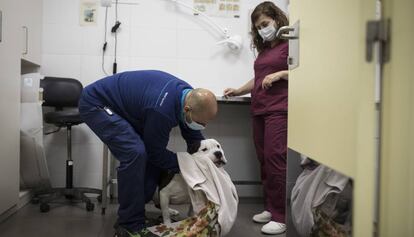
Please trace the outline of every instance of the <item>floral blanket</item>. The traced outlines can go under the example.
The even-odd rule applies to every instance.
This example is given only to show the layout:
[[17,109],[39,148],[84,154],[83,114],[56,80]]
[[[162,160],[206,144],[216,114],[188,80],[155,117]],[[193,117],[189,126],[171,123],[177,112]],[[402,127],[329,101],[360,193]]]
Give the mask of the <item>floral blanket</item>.
[[219,232],[220,228],[218,222],[218,215],[214,203],[208,202],[205,208],[200,211],[196,216],[190,217],[181,221],[173,223],[166,225],[162,224],[151,227],[146,228],[142,237],[219,237]]

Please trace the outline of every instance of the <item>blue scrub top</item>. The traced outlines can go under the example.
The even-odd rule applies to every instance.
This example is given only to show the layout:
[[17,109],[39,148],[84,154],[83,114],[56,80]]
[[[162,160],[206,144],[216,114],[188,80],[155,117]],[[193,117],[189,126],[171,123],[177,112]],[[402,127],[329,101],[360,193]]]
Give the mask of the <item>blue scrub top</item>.
[[154,166],[164,169],[177,171],[179,167],[172,167],[171,164],[177,164],[177,155],[166,148],[168,144],[170,131],[175,127],[179,126],[183,137],[188,144],[205,139],[199,131],[195,131],[189,128],[182,120],[182,105],[181,98],[185,89],[192,89],[192,87],[187,83],[166,72],[151,70],[145,70],[141,71],[133,71],[116,74],[97,81],[89,86],[85,87],[83,94],[89,99],[87,100],[97,106],[108,107],[120,116],[127,120],[141,137],[144,142],[149,160]]

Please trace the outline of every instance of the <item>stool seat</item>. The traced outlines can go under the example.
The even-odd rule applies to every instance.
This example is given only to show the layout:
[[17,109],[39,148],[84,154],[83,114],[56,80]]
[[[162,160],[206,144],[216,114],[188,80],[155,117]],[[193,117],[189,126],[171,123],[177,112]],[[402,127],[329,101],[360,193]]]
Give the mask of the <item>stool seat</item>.
[[70,109],[64,109],[66,110],[48,112],[44,114],[44,119],[46,123],[53,124],[57,126],[77,125],[83,123],[83,121],[80,117],[80,114],[77,108],[72,108]]
[[98,194],[98,201],[102,195],[102,190],[91,188],[73,186],[73,170],[76,165],[72,157],[72,127],[80,124],[84,122],[81,118],[78,108],[79,98],[81,97],[83,86],[78,80],[70,78],[46,77],[40,82],[40,85],[43,89],[43,97],[44,101],[42,105],[45,107],[54,108],[53,111],[44,112],[44,122],[46,123],[55,125],[58,129],[52,132],[46,133],[49,134],[59,132],[61,128],[66,128],[67,141],[66,145],[67,149],[66,170],[66,185],[63,187],[45,188],[40,188],[33,193],[32,203],[40,202],[40,212],[48,212],[50,208],[49,204],[63,198],[71,205],[78,202],[82,202],[86,204],[86,211],[94,211],[94,204],[90,198],[85,194]]

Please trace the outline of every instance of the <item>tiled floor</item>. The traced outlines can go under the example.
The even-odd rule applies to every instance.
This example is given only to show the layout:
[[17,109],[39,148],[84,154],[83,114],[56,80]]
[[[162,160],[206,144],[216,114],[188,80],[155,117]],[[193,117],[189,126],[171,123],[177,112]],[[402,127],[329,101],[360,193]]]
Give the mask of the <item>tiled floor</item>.
[[[58,206],[54,207],[47,213],[40,213],[38,205],[28,204],[12,216],[2,223],[0,223],[0,236],[9,237],[113,237],[113,225],[116,219],[117,204],[111,204],[108,208],[105,216],[101,215],[101,210],[99,206],[92,212],[87,212],[83,207],[71,206]],[[227,236],[232,237],[248,237],[265,236],[260,233],[261,225],[251,222],[251,216],[262,209],[262,205],[259,200],[246,199],[242,199],[239,206],[238,217],[236,222],[232,230]],[[153,217],[159,216],[160,212],[151,205],[148,205],[147,210],[148,216]],[[182,213],[186,213],[186,206],[173,206]],[[283,234],[276,237],[286,237]]]

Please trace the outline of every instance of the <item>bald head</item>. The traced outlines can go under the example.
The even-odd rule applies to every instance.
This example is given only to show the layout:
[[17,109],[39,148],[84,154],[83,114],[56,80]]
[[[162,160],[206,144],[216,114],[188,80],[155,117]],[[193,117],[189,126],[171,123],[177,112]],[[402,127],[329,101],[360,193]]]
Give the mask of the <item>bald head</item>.
[[185,112],[191,111],[191,120],[202,124],[206,124],[210,121],[216,116],[217,112],[217,103],[215,95],[209,90],[201,88],[197,88],[192,90],[187,96],[185,100],[185,104],[184,108]]

